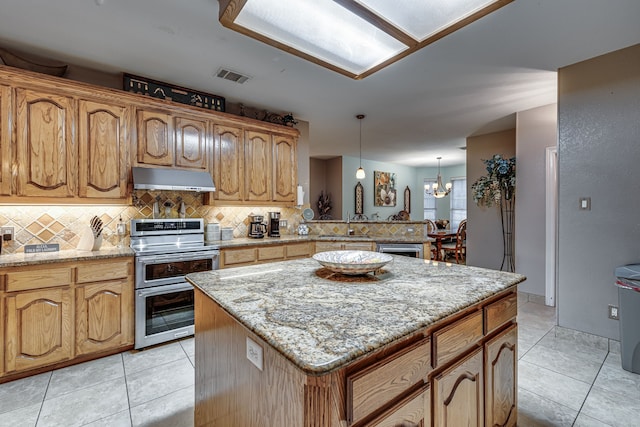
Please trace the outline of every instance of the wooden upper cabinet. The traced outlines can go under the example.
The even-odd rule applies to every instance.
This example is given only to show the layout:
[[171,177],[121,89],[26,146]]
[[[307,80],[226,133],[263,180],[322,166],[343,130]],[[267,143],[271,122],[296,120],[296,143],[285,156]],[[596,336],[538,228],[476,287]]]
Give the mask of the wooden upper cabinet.
[[129,110],[126,106],[86,100],[79,100],[79,109],[78,143],[79,151],[79,197],[86,197],[123,198],[127,196],[129,129]]
[[167,166],[173,166],[174,162],[174,150],[173,119],[171,114],[164,112],[139,109],[137,113],[137,164]]
[[245,186],[246,188],[245,199],[252,201],[271,201],[272,176],[271,173],[272,169],[271,164],[272,160],[271,151],[272,146],[270,133],[247,130],[245,134],[245,159],[244,163],[245,173]]
[[72,197],[76,194],[77,172],[77,149],[74,133],[75,101],[70,97],[20,88],[16,90],[17,113],[16,117],[17,159],[17,176],[15,193],[20,196]]
[[273,135],[273,147],[274,189],[273,200],[280,202],[295,202],[296,195],[295,191],[297,174],[296,163],[296,146],[294,138],[289,136],[277,135]]
[[183,117],[175,117],[175,164],[180,167],[198,169],[208,171],[210,170],[211,157],[210,153],[211,149],[211,139],[206,120],[200,120]]
[[216,186],[215,199],[237,201],[243,200],[244,194],[244,170],[243,166],[244,152],[244,146],[243,129],[238,127],[215,125],[214,130],[215,145],[214,150],[214,183]]
[[10,127],[11,121],[11,88],[0,84],[0,195],[9,195],[11,192],[11,168],[12,164],[11,153],[11,131]]

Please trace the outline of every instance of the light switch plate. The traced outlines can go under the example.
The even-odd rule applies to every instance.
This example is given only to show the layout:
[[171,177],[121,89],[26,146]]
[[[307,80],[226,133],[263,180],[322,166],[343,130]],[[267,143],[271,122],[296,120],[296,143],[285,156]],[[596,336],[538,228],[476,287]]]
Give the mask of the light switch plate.
[[257,343],[248,337],[246,339],[246,355],[248,360],[260,370],[263,371],[263,350],[261,346]]
[[591,210],[591,198],[589,197],[581,197],[579,200],[579,204],[580,210]]

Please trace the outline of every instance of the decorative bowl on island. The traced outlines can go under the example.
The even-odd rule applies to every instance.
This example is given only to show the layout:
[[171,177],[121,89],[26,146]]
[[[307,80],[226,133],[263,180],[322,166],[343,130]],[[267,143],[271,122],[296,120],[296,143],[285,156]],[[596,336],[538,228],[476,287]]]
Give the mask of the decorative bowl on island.
[[323,266],[331,271],[347,275],[363,275],[377,270],[393,260],[392,255],[370,251],[344,250],[339,251],[333,251],[321,252],[313,255],[313,258]]

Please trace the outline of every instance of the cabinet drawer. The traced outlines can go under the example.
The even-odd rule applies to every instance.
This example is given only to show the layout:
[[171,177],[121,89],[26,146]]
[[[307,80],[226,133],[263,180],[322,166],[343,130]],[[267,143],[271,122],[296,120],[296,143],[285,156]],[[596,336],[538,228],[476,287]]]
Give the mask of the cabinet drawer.
[[339,242],[315,242],[315,252],[317,253],[327,251],[341,250],[342,246]]
[[87,262],[79,264],[77,268],[77,283],[95,282],[118,279],[128,277],[131,261],[125,261],[119,260],[116,262],[112,261],[98,262]]
[[485,334],[489,333],[500,326],[516,318],[517,312],[517,296],[514,292],[499,300],[485,307],[484,310]]
[[387,427],[410,426],[430,426],[430,391],[428,386],[413,393],[376,419],[366,425],[374,427]]
[[483,334],[482,315],[482,311],[477,311],[433,333],[434,347],[434,359],[435,361],[434,368],[440,366],[453,358],[458,354],[472,345],[482,338]]
[[240,264],[252,263],[256,261],[256,248],[244,248],[242,249],[226,249],[221,251],[222,261],[225,266]]
[[7,292],[63,286],[68,285],[72,282],[72,270],[67,266],[62,268],[54,268],[38,269],[26,271],[10,272],[6,273],[6,290]]
[[309,243],[296,243],[292,244],[286,244],[286,257],[290,259],[290,258],[303,257],[308,257],[310,254],[310,247]]
[[275,260],[284,260],[284,246],[280,245],[274,245],[272,246],[258,247],[258,261]]
[[426,379],[431,368],[430,347],[430,339],[424,339],[358,372],[347,376],[347,410],[350,423],[355,423],[397,398]]
[[343,249],[348,250],[354,250],[373,251],[374,249],[374,243],[370,242],[348,242],[343,244]]

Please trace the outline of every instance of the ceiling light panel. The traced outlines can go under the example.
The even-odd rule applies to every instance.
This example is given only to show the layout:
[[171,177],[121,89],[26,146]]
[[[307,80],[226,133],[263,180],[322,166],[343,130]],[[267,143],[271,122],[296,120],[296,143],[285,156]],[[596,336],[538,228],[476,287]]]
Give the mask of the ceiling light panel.
[[220,6],[219,20],[226,27],[352,78],[361,79],[381,69],[504,6],[514,0],[283,0],[219,0]]
[[359,3],[378,15],[382,16],[388,21],[408,34],[418,41],[422,41],[426,39],[495,3],[500,3],[500,0],[434,0],[430,1],[420,0],[355,0]]
[[248,0],[233,23],[256,32],[268,38],[291,47],[356,75],[360,74],[406,50],[407,46],[331,0]]

